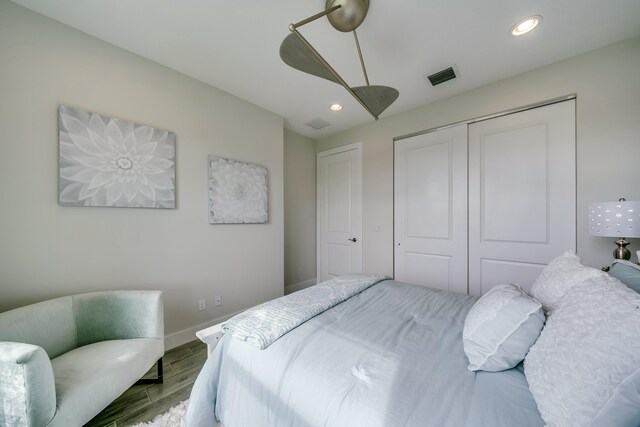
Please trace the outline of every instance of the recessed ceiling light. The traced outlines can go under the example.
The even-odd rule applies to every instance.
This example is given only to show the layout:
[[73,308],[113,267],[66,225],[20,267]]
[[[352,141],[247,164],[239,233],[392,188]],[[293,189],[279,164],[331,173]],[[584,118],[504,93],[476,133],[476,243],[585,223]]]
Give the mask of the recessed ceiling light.
[[336,103],[331,105],[330,108],[333,111],[339,111],[343,109],[342,105]]
[[513,36],[518,36],[523,35],[531,31],[537,27],[542,20],[542,16],[538,15],[533,15],[535,16],[530,16],[521,20],[512,27],[510,31]]

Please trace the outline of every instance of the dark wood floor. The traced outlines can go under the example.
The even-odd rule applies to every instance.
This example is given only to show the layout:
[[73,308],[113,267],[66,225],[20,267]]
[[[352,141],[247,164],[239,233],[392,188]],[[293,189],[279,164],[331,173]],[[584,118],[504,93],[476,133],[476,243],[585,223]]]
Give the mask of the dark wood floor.
[[[126,391],[85,426],[96,426],[119,427],[150,421],[156,416],[165,412],[182,401],[188,399],[192,386],[206,359],[207,355],[206,345],[199,340],[195,340],[166,352],[163,360],[164,378],[164,384],[140,385],[135,385]],[[143,378],[153,378],[157,375],[155,365]]]

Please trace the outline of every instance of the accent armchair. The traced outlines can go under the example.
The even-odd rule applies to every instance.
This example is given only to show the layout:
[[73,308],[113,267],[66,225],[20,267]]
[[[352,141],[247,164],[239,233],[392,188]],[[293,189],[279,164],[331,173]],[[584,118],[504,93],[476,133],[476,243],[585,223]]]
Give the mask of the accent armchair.
[[18,426],[39,427],[50,426],[79,427],[90,420],[144,375],[158,361],[158,382],[162,382],[162,357],[164,353],[164,329],[162,296],[160,291],[110,291],[82,294],[59,298],[0,313],[0,425],[9,427]]

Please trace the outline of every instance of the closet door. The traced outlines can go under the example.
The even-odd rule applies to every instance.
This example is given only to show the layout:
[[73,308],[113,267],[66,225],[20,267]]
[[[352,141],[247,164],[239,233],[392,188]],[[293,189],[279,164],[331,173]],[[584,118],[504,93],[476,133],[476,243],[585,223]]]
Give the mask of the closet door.
[[396,141],[394,145],[394,274],[395,280],[459,292],[467,293],[467,128],[466,124]]
[[564,251],[576,247],[575,99],[475,123],[469,126],[469,290],[471,295],[480,295],[497,284],[514,282],[529,290],[539,273],[550,260]]

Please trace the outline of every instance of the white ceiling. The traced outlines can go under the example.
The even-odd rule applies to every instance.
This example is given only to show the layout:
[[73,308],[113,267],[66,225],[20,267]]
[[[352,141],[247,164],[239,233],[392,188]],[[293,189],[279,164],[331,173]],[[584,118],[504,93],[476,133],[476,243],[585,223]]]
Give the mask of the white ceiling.
[[[391,86],[399,90],[401,96],[380,117],[388,116],[640,34],[640,0],[414,0],[394,1],[370,0],[369,14],[357,32],[371,83]],[[279,58],[279,44],[289,32],[288,25],[324,10],[324,0],[12,0],[17,3],[101,39],[186,74],[283,116],[287,128],[312,138],[322,137],[374,120],[341,86],[287,67]],[[352,35],[338,32],[323,18],[301,28],[302,33],[351,86],[363,85],[364,81]],[[518,38],[511,37],[507,30],[519,19],[536,13],[545,18],[534,32]],[[457,65],[460,77],[435,88],[428,84],[424,76],[452,65]],[[318,132],[304,124],[317,117],[332,124]],[[331,112],[328,106],[336,101],[345,106],[341,112]]]

